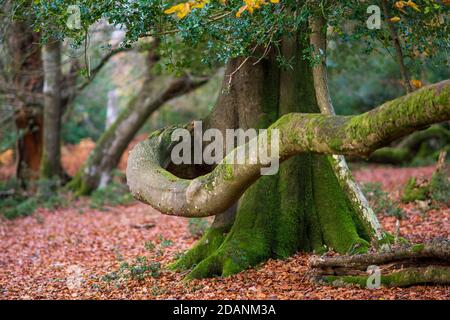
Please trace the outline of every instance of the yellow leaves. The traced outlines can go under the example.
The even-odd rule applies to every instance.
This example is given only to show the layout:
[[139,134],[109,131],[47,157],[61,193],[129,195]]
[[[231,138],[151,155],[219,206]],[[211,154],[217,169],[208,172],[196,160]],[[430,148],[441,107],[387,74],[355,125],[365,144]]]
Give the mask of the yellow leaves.
[[245,5],[244,5],[241,7],[240,8],[236,14],[236,17],[240,17],[244,11],[247,11],[252,14],[253,13],[255,9],[259,9],[262,5],[267,5],[270,3],[268,2],[275,4],[279,3],[279,0],[268,0],[270,1],[264,0],[244,0]]
[[190,11],[190,7],[189,3],[180,3],[180,4],[172,6],[172,7],[164,11],[165,14],[172,14],[176,13],[177,17],[181,19],[185,17]]
[[[193,1],[183,2],[175,5],[164,11],[165,14],[175,14],[180,19],[186,17],[193,9],[206,7],[204,6],[209,3],[210,0],[191,0]],[[253,13],[255,9],[259,9],[263,5],[267,5],[270,3],[274,4],[278,4],[281,0],[243,0],[244,4],[243,6],[239,8],[238,12],[236,14],[237,17],[240,17],[244,11],[248,11],[249,13]],[[222,5],[226,5],[228,0],[218,0]]]
[[410,0],[406,2],[406,5],[419,12],[422,11],[418,8],[420,7],[412,1]]
[[182,19],[194,9],[198,8],[202,8],[207,4],[209,3],[209,0],[193,0],[195,1],[191,1],[175,5],[168,9],[163,12],[166,14],[176,14],[179,19]]
[[399,10],[403,12],[403,13],[407,13],[402,9],[405,7],[409,7],[415,10],[416,11],[420,12],[420,10],[419,6],[415,3],[413,1],[409,0],[410,1],[399,1],[395,2],[394,7]]
[[423,85],[422,81],[416,79],[412,79],[411,81],[410,79],[410,84],[416,88],[416,89],[420,89]]
[[402,19],[400,17],[396,16],[391,18],[390,17],[389,21],[395,23],[400,21]]

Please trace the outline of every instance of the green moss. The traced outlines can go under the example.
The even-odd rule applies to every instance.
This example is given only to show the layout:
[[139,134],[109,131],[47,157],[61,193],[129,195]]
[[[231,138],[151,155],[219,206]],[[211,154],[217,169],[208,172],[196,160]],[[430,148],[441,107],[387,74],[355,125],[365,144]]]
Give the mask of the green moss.
[[187,270],[195,266],[215,252],[219,246],[224,242],[225,237],[231,226],[228,226],[220,228],[209,228],[208,230],[202,237],[188,252],[175,262],[169,265],[168,268],[172,270]]
[[342,147],[343,141],[343,140],[339,138],[335,137],[336,138],[333,138],[330,142],[329,146],[334,149],[340,149],[341,145]]
[[[381,274],[380,279],[380,285],[384,287],[403,287],[431,283],[447,284],[450,283],[450,268],[446,267],[432,267],[432,266],[425,269],[404,269],[387,274]],[[362,288],[367,288],[367,280],[369,276],[363,275],[357,276],[327,276],[320,278],[324,282],[336,286],[356,285]]]
[[417,253],[422,251],[425,248],[424,244],[416,244],[412,246],[412,251]]
[[224,180],[229,181],[234,179],[233,166],[230,164],[223,163],[223,170],[224,174],[223,176]]
[[66,186],[65,188],[74,192],[75,196],[79,197],[80,196],[89,195],[93,190],[94,189],[90,188],[86,181],[83,178],[82,172],[85,168],[83,166],[72,179]]
[[412,177],[411,177],[405,186],[401,200],[406,203],[408,202],[412,202],[418,200],[426,200],[428,191],[428,187],[427,185],[423,186],[418,186],[416,180],[416,178]]
[[400,164],[404,162],[409,161],[411,158],[411,153],[408,149],[404,148],[396,148],[386,147],[375,151],[370,157],[370,160],[376,162],[388,163],[395,164]]
[[361,250],[369,245],[363,240],[370,240],[361,238],[362,234],[359,234],[358,230],[363,230],[362,226],[358,226],[359,222],[355,218],[355,213],[352,208],[349,201],[344,193],[341,189],[336,177],[326,156],[314,156],[315,160],[313,166],[314,180],[314,200],[325,244],[329,247],[341,253],[345,253],[352,249],[355,244],[359,243]]
[[284,258],[288,257],[300,249],[309,249],[309,245],[306,233],[306,226],[305,221],[306,207],[308,203],[304,186],[306,182],[301,178],[303,166],[302,163],[306,157],[299,156],[290,159],[283,163],[280,169],[278,184],[279,201],[280,205],[277,213],[274,218],[276,219],[276,227],[274,247],[275,257]]

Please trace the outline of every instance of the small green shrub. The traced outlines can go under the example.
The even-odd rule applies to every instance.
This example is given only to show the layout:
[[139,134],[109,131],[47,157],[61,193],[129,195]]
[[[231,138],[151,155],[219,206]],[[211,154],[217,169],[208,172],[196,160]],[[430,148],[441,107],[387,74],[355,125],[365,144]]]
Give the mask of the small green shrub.
[[159,238],[159,242],[160,240],[159,246],[163,249],[167,247],[169,247],[173,245],[173,241],[169,239],[164,238],[160,233]]
[[59,193],[56,189],[59,184],[59,182],[55,180],[42,180],[30,183],[28,187],[29,190],[39,190],[36,192],[21,190],[20,184],[17,180],[13,179],[12,180],[0,182],[0,214],[7,219],[14,219],[31,215],[37,208],[42,207],[52,210],[67,206],[68,202],[66,195]]
[[440,172],[433,174],[430,184],[430,195],[431,199],[436,201],[438,202],[447,203],[447,205],[450,201],[450,182],[448,176],[444,173],[446,172]]
[[437,201],[435,202],[449,203],[450,195],[450,182],[445,172],[435,172],[429,182],[425,181],[426,182],[419,183],[416,178],[412,177],[409,179],[404,188],[402,197],[402,201],[406,203],[411,202],[418,200],[423,201],[427,199]]
[[146,241],[144,245],[145,249],[151,252],[152,251],[155,249],[155,244],[151,241]]
[[362,185],[362,189],[367,198],[371,205],[375,213],[379,214],[383,214],[387,216],[393,216],[399,219],[403,218],[405,213],[401,208],[399,208],[397,203],[396,203],[390,198],[388,193],[383,191],[380,183],[369,182]]
[[401,200],[405,203],[412,202],[416,200],[422,200],[420,201],[426,200],[428,191],[428,187],[421,186],[417,184],[417,181],[415,177],[411,177],[407,182],[404,188],[403,193]]
[[118,270],[104,275],[102,278],[102,280],[108,283],[114,281],[119,281],[136,280],[141,281],[148,277],[159,277],[161,270],[161,264],[158,262],[147,261],[149,260],[143,256],[138,256],[133,263],[123,262],[120,265]]

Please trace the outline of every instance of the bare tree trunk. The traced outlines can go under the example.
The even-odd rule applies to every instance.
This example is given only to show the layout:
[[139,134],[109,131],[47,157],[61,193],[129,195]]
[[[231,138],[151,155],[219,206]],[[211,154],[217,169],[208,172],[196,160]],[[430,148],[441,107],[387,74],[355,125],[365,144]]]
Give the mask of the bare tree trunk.
[[61,105],[61,46],[59,41],[52,41],[48,43],[43,47],[42,55],[44,74],[44,86],[43,90],[44,96],[44,141],[43,150],[40,168],[40,178],[49,179],[56,177],[61,177],[60,147],[61,119],[62,114]]
[[390,21],[390,11],[388,7],[388,3],[386,0],[382,0],[382,6],[385,17],[386,22],[388,26],[393,45],[396,52],[396,57],[398,65],[400,69],[401,76],[403,80],[403,83],[407,93],[414,91],[410,82],[410,76],[407,68],[404,62],[404,58],[400,41],[398,34],[392,21]]
[[19,136],[16,143],[16,178],[21,181],[22,186],[26,187],[26,181],[40,178],[39,177],[40,164],[43,146],[43,120],[42,111],[38,108],[32,107],[24,108],[16,113],[15,118],[16,127],[19,131]]
[[[310,42],[314,49],[314,54],[319,56],[320,62],[313,67],[313,72],[314,86],[316,95],[317,103],[322,114],[335,115],[335,111],[332,102],[328,87],[328,81],[326,63],[327,40],[326,36],[327,30],[327,23],[324,17],[319,13],[311,18],[310,23],[311,31]],[[350,201],[352,202],[356,212],[367,227],[368,230],[374,230],[375,234],[375,240],[379,241],[383,238],[383,234],[381,226],[375,214],[371,208],[360,187],[354,178],[348,166],[344,156],[338,155],[328,156],[328,158],[339,181],[342,188],[347,195]]]
[[[19,134],[17,141],[16,160],[16,176],[21,182],[26,187],[26,181],[39,178],[40,160],[43,146],[42,117],[42,103],[40,95],[42,91],[43,83],[41,52],[39,44],[40,40],[40,35],[32,30],[29,21],[25,20],[17,21],[9,20],[7,13],[1,20],[5,25],[9,25],[4,34],[6,40],[4,44],[5,54],[2,58],[4,67],[1,77],[3,90],[7,89],[13,96],[11,103],[15,110],[15,121]],[[11,11],[13,2],[8,1],[3,4],[4,13]]]

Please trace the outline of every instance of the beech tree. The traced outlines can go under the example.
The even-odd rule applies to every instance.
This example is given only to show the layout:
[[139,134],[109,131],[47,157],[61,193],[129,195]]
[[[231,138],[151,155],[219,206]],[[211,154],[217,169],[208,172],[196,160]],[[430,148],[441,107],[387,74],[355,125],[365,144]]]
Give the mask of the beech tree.
[[[378,40],[389,50],[392,43],[388,27],[381,22],[380,29],[369,29],[366,24],[368,3],[357,1],[309,1],[247,0],[217,1],[199,0],[175,2],[148,1],[130,2],[124,0],[113,3],[82,1],[86,14],[81,18],[88,22],[104,16],[114,23],[123,25],[127,32],[127,42],[149,36],[172,37],[191,46],[207,43],[207,50],[202,58],[205,62],[218,61],[227,62],[221,93],[211,113],[203,122],[203,129],[215,128],[224,133],[226,129],[267,128],[269,136],[277,129],[280,137],[280,169],[277,175],[261,176],[260,171],[267,163],[232,164],[228,160],[252,141],[233,150],[217,165],[185,166],[171,164],[171,151],[175,144],[171,138],[176,126],[154,132],[131,151],[127,169],[127,182],[135,198],[154,207],[164,214],[187,217],[215,216],[214,222],[194,247],[172,265],[173,270],[191,269],[188,278],[231,275],[270,258],[285,258],[300,250],[317,253],[332,250],[342,253],[364,253],[371,247],[382,249],[389,245],[393,237],[384,232],[347,166],[343,155],[367,157],[376,150],[396,139],[450,118],[450,80],[430,85],[359,115],[349,116],[336,116],[328,89],[326,59],[327,33],[330,29],[347,40],[367,41],[369,51]],[[399,17],[385,17],[401,26],[396,31],[405,46],[401,55],[411,57],[415,54],[430,55],[448,45],[446,4],[431,1],[403,2],[399,7],[391,0],[387,4]],[[52,8],[40,8],[43,17],[51,17]],[[350,32],[342,27],[346,21],[354,22]],[[192,131],[192,124],[183,127]]]

